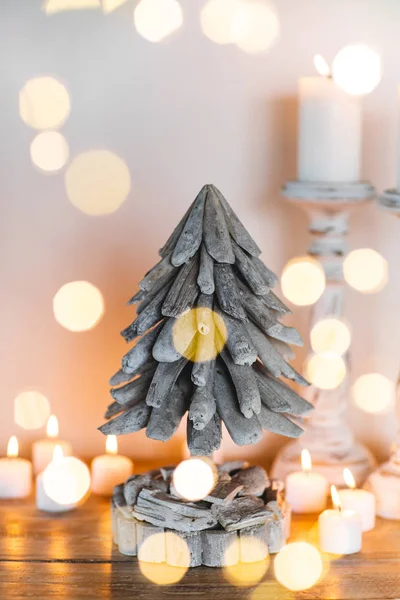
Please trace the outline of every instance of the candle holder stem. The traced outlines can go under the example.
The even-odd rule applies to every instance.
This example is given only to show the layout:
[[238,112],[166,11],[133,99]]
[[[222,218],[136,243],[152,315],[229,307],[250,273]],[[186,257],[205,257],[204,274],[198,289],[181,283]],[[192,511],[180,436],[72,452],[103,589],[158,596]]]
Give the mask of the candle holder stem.
[[[285,446],[277,456],[272,469],[272,476],[283,479],[290,473],[298,470],[301,462],[301,449],[306,448],[310,451],[315,469],[326,477],[330,483],[339,486],[343,485],[343,468],[348,467],[352,472],[358,485],[362,484],[375,465],[374,457],[364,446],[356,442],[349,426],[346,421],[345,415],[349,394],[349,382],[350,358],[348,352],[344,358],[347,370],[345,380],[334,390],[321,390],[312,385],[304,392],[304,397],[314,405],[315,409],[304,423],[305,432],[301,438]],[[373,198],[375,194],[374,188],[366,183],[328,185],[297,182],[290,182],[283,188],[283,196],[306,210],[310,218],[309,230],[312,240],[308,252],[320,261],[324,269],[326,277],[326,289],[312,310],[311,327],[318,321],[326,317],[343,317],[344,291],[343,263],[347,250],[345,238],[348,232],[348,214],[350,209],[360,205]]]

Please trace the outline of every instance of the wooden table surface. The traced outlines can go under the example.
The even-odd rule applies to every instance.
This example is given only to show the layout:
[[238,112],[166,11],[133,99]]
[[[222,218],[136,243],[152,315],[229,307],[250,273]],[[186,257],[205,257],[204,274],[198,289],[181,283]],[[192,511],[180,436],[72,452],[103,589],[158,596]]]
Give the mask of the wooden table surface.
[[[158,586],[148,581],[141,573],[137,560],[120,555],[111,542],[109,508],[108,501],[91,497],[86,504],[74,511],[63,515],[54,516],[37,511],[32,501],[0,501],[0,600],[33,599],[54,599],[85,600],[92,599],[131,600],[180,599],[234,600],[245,598],[251,600],[314,599],[347,600],[400,598],[400,522],[378,520],[376,529],[364,535],[363,550],[360,554],[329,560],[326,556],[324,575],[312,589],[300,592],[290,592],[275,580],[272,557],[267,573],[258,585],[248,588],[235,587],[226,581],[222,570],[202,567],[189,570],[178,584],[171,586]],[[293,521],[291,541],[299,540],[315,542],[315,518],[296,517]]]

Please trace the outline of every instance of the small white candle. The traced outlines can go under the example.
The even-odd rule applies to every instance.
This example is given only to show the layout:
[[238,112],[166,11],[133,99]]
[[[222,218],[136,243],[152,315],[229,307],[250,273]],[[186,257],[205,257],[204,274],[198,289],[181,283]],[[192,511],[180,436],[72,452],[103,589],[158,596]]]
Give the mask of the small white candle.
[[299,81],[299,129],[298,152],[298,177],[300,181],[309,182],[331,183],[350,182],[358,181],[360,176],[361,136],[361,99],[357,96],[351,96],[340,88],[331,78],[325,75],[330,72],[320,67],[321,56],[315,62],[317,69],[326,76],[303,77]]
[[328,482],[324,476],[318,473],[312,472],[312,464],[309,450],[303,449],[301,454],[302,468],[304,470],[289,474],[286,479],[285,488],[286,492],[285,499],[291,506],[293,512],[303,514],[320,512],[326,508],[327,504],[328,486]]
[[123,482],[132,475],[134,466],[132,461],[127,457],[117,454],[118,450],[117,440],[116,436],[111,435],[107,436],[106,447],[106,454],[98,456],[93,460],[91,465],[92,483],[92,491],[96,494],[106,496],[111,496],[115,486]]
[[335,509],[326,510],[320,515],[318,520],[319,542],[321,551],[334,554],[343,555],[352,554],[361,551],[362,541],[362,533],[361,518],[354,510],[342,510],[338,493],[335,486],[331,486],[331,490],[332,498]]
[[25,459],[18,457],[19,448],[17,438],[13,435],[8,442],[7,451],[7,457],[0,459],[0,498],[22,498],[30,495],[32,487],[32,466],[31,462]]
[[355,511],[360,516],[362,525],[362,531],[364,532],[372,530],[375,526],[376,504],[375,496],[371,492],[361,489],[356,489],[356,483],[350,470],[346,468],[344,471],[344,479],[349,488],[338,492],[339,494],[340,502],[343,509],[347,509]]
[[[36,505],[38,509],[43,511],[50,512],[54,513],[65,512],[72,510],[78,505],[74,504],[60,504],[49,497],[46,492],[44,486],[43,481],[44,473],[42,472],[37,476],[36,481]],[[53,455],[52,461],[56,461],[63,457],[63,451],[61,446],[56,446],[54,450]]]
[[32,459],[34,471],[35,474],[42,472],[50,463],[53,459],[54,450],[57,445],[61,447],[64,456],[70,456],[72,453],[72,448],[70,443],[58,439],[59,428],[58,425],[58,421],[55,415],[51,415],[48,420],[46,433],[48,438],[34,442],[32,446]]

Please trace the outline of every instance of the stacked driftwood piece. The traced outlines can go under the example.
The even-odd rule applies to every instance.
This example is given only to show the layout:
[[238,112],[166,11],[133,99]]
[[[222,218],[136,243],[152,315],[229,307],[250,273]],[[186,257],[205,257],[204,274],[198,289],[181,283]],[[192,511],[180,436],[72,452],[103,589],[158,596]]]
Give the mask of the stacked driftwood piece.
[[124,484],[115,487],[111,505],[114,540],[122,554],[134,556],[145,562],[165,562],[172,566],[193,567],[201,565],[216,567],[232,565],[242,562],[256,562],[265,559],[269,553],[278,553],[285,544],[290,530],[290,507],[285,503],[282,483],[269,480],[264,469],[259,466],[250,467],[241,460],[218,466],[217,483],[212,491],[200,502],[186,502],[178,496],[173,484],[173,467],[167,467],[130,477]]
[[[281,324],[280,319],[290,311],[272,291],[278,279],[259,259],[260,250],[220,192],[212,185],[205,185],[160,252],[161,261],[147,273],[129,304],[137,304],[137,318],[121,333],[127,342],[140,338],[122,359],[122,367],[110,380],[112,401],[105,415],[107,419],[115,417],[99,429],[105,434],[126,434],[145,428],[147,437],[164,441],[174,434],[184,414],[188,411],[188,445],[192,455],[209,455],[221,445],[221,419],[235,443],[241,445],[259,442],[263,429],[294,438],[302,434],[302,429],[285,415],[303,416],[313,407],[278,378],[284,377],[304,386],[308,382],[287,363],[293,356],[290,344],[302,345],[301,337],[295,329]],[[210,342],[215,350],[210,353]]]

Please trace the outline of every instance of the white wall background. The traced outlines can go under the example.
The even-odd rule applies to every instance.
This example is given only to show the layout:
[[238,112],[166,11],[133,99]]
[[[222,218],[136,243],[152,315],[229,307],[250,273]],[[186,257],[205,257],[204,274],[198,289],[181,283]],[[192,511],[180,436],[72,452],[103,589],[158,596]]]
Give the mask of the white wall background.
[[[126,347],[118,332],[131,321],[132,311],[124,303],[135,291],[143,272],[156,262],[158,249],[203,184],[212,181],[222,190],[262,248],[265,263],[279,273],[288,259],[307,248],[306,216],[280,198],[280,185],[296,173],[296,93],[298,76],[313,74],[313,54],[321,53],[330,61],[344,44],[364,41],[380,52],[383,63],[383,82],[364,102],[363,175],[381,190],[395,182],[397,111],[396,85],[400,82],[400,1],[392,0],[275,0],[281,23],[281,39],[269,53],[250,57],[234,47],[218,47],[201,34],[198,15],[204,0],[181,0],[186,20],[182,29],[162,44],[152,44],[139,37],[132,27],[133,0],[106,18],[100,11],[70,12],[48,17],[40,10],[41,0],[2,0],[0,10],[0,70],[1,292],[1,389],[0,454],[13,431],[20,437],[24,455],[39,432],[26,432],[13,424],[13,399],[21,389],[39,389],[51,400],[53,412],[59,417],[62,435],[72,441],[77,453],[87,458],[103,450],[104,439],[97,429],[108,401],[108,377],[116,370]],[[89,149],[108,148],[122,157],[131,169],[132,191],[118,213],[103,217],[87,217],[71,205],[65,194],[63,174],[47,178],[31,166],[28,148],[34,134],[18,117],[18,93],[28,79],[46,73],[64,80],[72,97],[72,113],[62,131],[69,141],[72,156]],[[350,247],[374,247],[390,261],[390,284],[377,296],[364,296],[348,290],[346,314],[353,326],[353,378],[374,370],[394,379],[399,365],[399,310],[400,272],[398,265],[400,222],[370,205],[351,217]],[[73,334],[60,327],[52,316],[52,298],[63,282],[88,279],[102,290],[107,308],[101,323],[89,333]],[[371,418],[353,407],[348,411],[355,433],[382,458],[387,452],[395,430],[392,415]],[[137,434],[123,438],[121,450],[137,457],[165,458],[165,446]],[[280,439],[272,436],[251,451],[252,455],[270,459]],[[294,323],[306,337],[309,309],[296,309]],[[180,452],[177,438],[167,445],[172,459]]]

